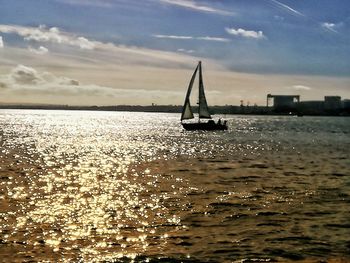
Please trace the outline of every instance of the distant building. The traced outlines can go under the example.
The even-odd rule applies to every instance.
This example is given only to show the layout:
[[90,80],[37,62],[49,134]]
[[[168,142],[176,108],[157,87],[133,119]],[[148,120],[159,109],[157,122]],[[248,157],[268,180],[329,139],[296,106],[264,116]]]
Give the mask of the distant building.
[[297,104],[299,104],[300,100],[300,95],[274,95],[268,94],[267,97],[267,107],[271,106],[269,104],[269,103],[272,98],[273,100],[273,108],[276,110],[291,110],[296,108]]
[[341,96],[325,96],[324,101],[324,109],[327,110],[338,110],[342,108]]
[[299,104],[298,108],[299,112],[301,112],[305,114],[316,115],[337,115],[341,114],[341,112],[345,110],[345,101],[343,102],[341,101],[341,97],[339,96],[325,96],[323,101],[301,101]]
[[324,109],[324,101],[302,101],[299,103],[298,110],[306,114],[314,114],[323,113]]
[[343,108],[346,110],[350,110],[350,100],[349,99],[345,99],[344,101],[343,99]]

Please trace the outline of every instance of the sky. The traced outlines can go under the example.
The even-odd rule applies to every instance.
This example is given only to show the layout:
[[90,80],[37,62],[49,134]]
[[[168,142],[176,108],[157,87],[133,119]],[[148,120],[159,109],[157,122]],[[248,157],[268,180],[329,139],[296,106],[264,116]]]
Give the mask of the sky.
[[337,95],[350,100],[350,1],[344,0],[137,0],[0,0],[0,103],[35,103],[81,105],[113,105],[117,104],[148,105],[152,103],[164,105],[179,105],[183,103],[189,81],[198,61],[202,61],[205,88],[209,105],[239,105],[242,99],[244,103],[265,105],[267,94],[301,95],[301,100],[323,100],[324,96]]

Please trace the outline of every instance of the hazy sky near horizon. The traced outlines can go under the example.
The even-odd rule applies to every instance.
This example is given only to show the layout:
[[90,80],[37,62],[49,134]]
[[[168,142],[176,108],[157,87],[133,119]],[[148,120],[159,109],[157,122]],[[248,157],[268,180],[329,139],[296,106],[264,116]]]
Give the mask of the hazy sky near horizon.
[[322,100],[324,95],[339,95],[350,100],[350,0],[310,0],[306,1],[284,0],[112,0],[0,0],[0,102],[107,105],[116,104],[182,104],[189,80],[198,60],[203,60],[205,86],[209,104],[228,104],[239,105],[240,100],[261,105],[265,103],[266,94],[300,94],[302,100]]

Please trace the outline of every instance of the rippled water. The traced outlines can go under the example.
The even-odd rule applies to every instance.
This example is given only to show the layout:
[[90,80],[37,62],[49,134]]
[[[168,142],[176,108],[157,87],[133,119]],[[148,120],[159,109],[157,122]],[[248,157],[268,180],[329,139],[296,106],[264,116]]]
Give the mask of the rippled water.
[[137,261],[154,262],[163,261],[216,262],[320,260],[326,259],[350,261],[350,119],[318,117],[226,116],[230,127],[228,132],[184,132],[180,126],[178,114],[108,112],[0,110],[0,257],[15,262],[45,261],[54,262],[122,262]]

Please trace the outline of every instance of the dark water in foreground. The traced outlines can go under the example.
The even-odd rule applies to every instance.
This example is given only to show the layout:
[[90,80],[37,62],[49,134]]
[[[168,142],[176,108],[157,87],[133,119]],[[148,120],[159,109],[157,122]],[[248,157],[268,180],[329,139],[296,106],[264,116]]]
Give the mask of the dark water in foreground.
[[159,114],[108,112],[31,111],[0,110],[0,258],[10,262],[107,262],[114,261],[211,262],[318,261],[323,260],[350,261],[350,119],[318,117],[280,117],[228,116],[230,128],[229,132],[183,132],[176,114]]

